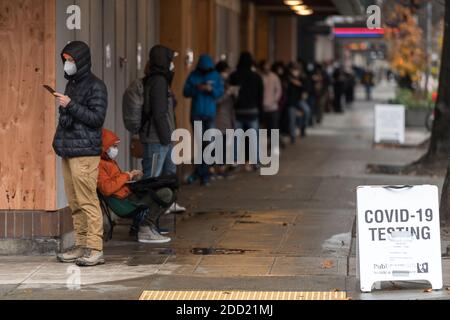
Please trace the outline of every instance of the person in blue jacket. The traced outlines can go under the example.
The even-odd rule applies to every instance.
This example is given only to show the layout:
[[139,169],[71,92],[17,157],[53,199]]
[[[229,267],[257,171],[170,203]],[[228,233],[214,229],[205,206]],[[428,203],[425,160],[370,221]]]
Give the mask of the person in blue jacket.
[[[202,126],[201,136],[203,136],[204,132],[215,127],[216,112],[217,100],[224,95],[224,83],[219,73],[215,70],[215,66],[212,58],[206,54],[200,56],[198,64],[196,68],[189,76],[185,84],[184,91],[184,96],[187,98],[192,98],[191,120],[194,126],[195,122],[201,122]],[[210,181],[209,170],[209,166],[202,160],[202,164],[196,166],[196,174],[203,185],[209,185]]]

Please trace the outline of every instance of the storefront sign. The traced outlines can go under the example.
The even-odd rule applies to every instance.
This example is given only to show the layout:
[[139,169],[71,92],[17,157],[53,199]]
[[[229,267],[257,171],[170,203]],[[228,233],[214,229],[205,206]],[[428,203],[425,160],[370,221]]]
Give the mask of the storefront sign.
[[375,105],[375,143],[390,142],[405,144],[405,107],[402,105]]
[[442,289],[441,239],[440,234],[439,209],[439,194],[437,186],[426,185],[422,186],[373,186],[359,187],[357,191],[358,251],[359,270],[362,292],[370,292],[375,283],[383,281],[403,281],[422,280],[430,282],[434,290]]

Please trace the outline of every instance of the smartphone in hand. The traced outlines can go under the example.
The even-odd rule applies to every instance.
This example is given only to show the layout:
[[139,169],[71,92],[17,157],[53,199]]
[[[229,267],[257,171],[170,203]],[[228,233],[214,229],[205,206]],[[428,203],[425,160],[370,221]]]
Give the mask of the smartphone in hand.
[[54,89],[47,85],[43,85],[44,88],[48,91],[54,96],[56,92],[56,90],[54,90]]

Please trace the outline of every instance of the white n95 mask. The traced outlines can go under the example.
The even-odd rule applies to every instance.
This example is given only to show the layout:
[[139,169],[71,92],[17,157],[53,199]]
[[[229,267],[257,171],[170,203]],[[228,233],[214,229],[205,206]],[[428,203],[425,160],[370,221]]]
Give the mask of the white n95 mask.
[[76,74],[77,72],[77,68],[75,63],[74,62],[66,61],[64,65],[64,70],[67,75],[71,76]]

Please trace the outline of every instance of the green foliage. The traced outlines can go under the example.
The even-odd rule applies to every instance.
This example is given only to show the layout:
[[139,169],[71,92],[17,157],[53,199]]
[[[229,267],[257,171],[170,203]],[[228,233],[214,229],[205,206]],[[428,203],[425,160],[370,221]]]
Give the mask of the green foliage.
[[404,105],[407,109],[411,110],[426,109],[431,109],[434,105],[431,94],[426,97],[425,98],[423,92],[416,92],[406,89],[399,89],[396,94],[396,98],[391,102],[394,104],[399,104]]

